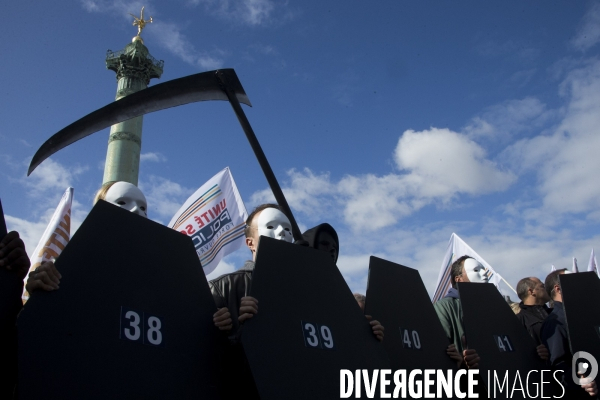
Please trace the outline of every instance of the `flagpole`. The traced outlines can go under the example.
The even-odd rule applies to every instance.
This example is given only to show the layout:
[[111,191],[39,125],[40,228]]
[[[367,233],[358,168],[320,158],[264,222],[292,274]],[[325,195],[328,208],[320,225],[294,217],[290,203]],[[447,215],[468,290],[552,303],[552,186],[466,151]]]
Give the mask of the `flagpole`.
[[500,275],[499,275],[501,279],[514,293],[518,296],[518,295],[515,289]]

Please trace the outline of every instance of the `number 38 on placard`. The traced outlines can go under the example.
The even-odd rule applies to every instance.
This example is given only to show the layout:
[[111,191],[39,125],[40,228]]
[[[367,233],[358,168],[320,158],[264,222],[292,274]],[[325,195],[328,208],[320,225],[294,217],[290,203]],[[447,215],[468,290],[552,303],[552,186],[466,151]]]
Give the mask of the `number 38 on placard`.
[[141,342],[148,345],[157,346],[164,346],[163,334],[162,330],[163,326],[163,318],[134,310],[125,307],[121,307],[120,338],[121,339],[137,342]]

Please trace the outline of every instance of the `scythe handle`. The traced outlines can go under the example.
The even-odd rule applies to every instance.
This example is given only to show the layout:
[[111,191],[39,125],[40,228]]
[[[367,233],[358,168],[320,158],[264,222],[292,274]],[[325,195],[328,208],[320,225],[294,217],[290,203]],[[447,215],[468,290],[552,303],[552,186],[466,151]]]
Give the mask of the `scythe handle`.
[[242,127],[271,189],[278,204],[289,219],[292,227],[292,233],[295,240],[302,240],[302,235],[296,221],[288,204],[277,180],[263,151],[243,110],[234,92],[228,85],[225,77],[218,69],[215,74],[219,80],[238,119]]

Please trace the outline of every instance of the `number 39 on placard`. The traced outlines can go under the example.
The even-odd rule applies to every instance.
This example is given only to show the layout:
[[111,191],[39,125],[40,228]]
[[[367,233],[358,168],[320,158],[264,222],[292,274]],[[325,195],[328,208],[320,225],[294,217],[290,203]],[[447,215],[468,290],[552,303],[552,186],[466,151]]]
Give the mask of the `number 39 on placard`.
[[120,339],[143,343],[148,345],[164,347],[163,332],[162,333],[163,323],[163,318],[124,307],[121,307],[120,324]]
[[301,321],[301,325],[304,337],[305,346],[311,348],[317,348],[327,350],[334,350],[334,343],[332,333],[329,327],[325,325],[320,325],[305,321]]

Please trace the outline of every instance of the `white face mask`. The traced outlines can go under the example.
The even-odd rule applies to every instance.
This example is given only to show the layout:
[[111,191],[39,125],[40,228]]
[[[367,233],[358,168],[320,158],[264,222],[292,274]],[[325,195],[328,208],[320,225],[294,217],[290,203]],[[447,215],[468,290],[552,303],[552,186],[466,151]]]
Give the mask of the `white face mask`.
[[471,258],[464,261],[464,265],[465,271],[470,282],[479,283],[487,283],[489,280],[488,274],[488,270],[484,266],[474,259]]
[[143,193],[134,185],[130,183],[120,181],[122,182],[117,182],[110,187],[105,196],[104,200],[132,212],[142,216],[147,217],[147,202]]
[[257,221],[257,227],[259,236],[265,236],[292,243],[293,239],[291,225],[288,219],[281,211],[274,208],[268,208],[260,212]]

